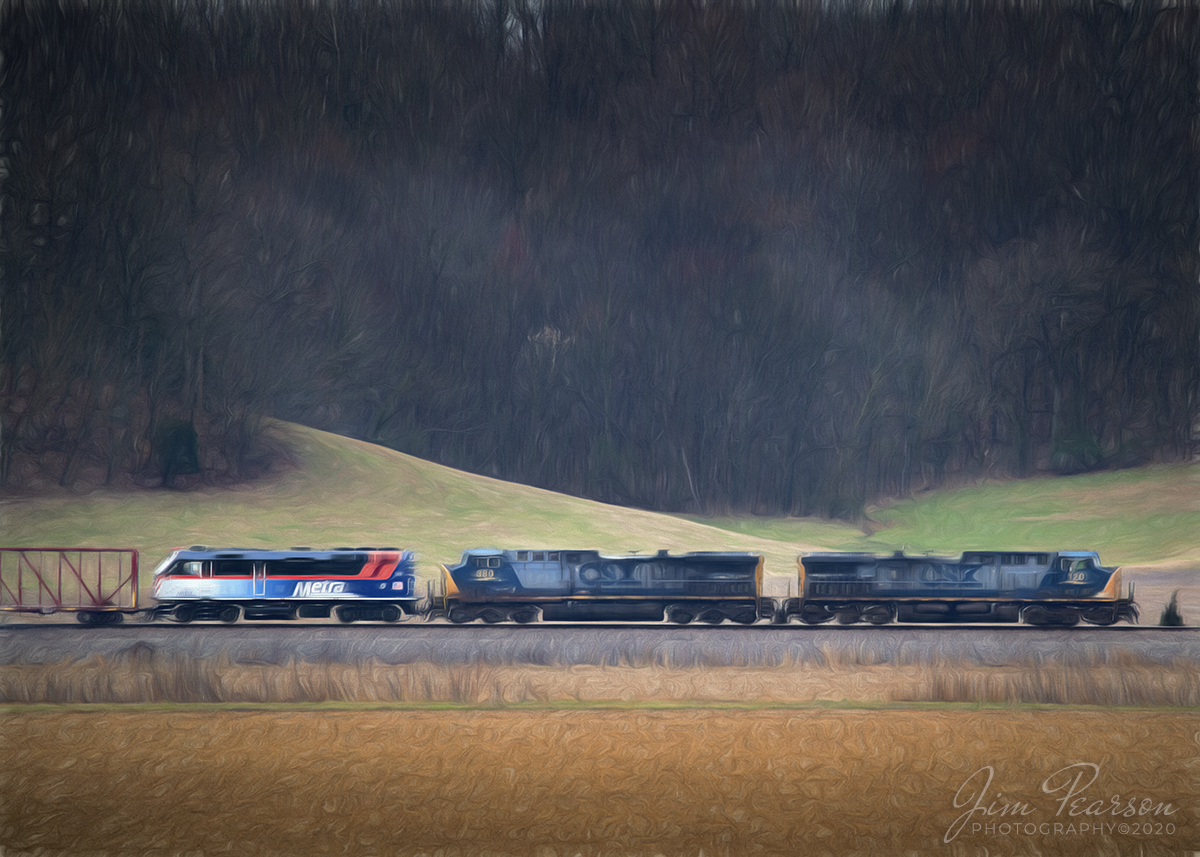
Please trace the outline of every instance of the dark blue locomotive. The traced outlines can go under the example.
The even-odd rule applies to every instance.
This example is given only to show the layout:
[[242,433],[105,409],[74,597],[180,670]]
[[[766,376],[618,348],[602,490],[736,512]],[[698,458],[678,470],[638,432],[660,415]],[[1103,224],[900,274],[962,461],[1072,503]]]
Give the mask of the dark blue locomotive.
[[1081,620],[1094,625],[1110,625],[1122,619],[1137,621],[1132,589],[1127,596],[1121,596],[1121,569],[1102,566],[1096,552],[1009,552],[973,551],[958,557],[908,556],[900,552],[887,556],[856,553],[818,553],[801,556],[799,566],[800,597],[786,602],[784,616],[798,616],[804,623],[815,624],[836,620],[840,623],[939,622],[1022,622],[1038,625],[1075,625]]
[[524,623],[541,619],[555,621],[664,621],[684,624],[697,620],[714,624],[727,619],[745,625],[773,615],[774,603],[762,597],[763,557],[743,552],[707,552],[605,555],[593,550],[506,550],[484,548],[465,551],[458,566],[443,566],[443,593],[439,607],[453,623],[482,619],[486,622],[514,621]]
[[285,551],[271,550],[217,549],[195,546],[174,551],[155,569],[153,582],[154,618],[166,616],[183,623],[202,618],[233,622],[242,617],[249,619],[336,618],[344,622],[366,619],[394,622],[418,609],[413,553],[392,548],[341,548],[329,551],[316,551],[300,548]]

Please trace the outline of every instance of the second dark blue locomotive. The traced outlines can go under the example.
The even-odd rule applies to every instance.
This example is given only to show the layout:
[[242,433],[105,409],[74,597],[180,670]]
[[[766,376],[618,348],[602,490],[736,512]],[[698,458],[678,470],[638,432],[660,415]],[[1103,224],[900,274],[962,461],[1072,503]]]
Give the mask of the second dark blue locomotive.
[[1136,622],[1137,614],[1132,594],[1121,596],[1121,569],[1101,566],[1097,553],[1084,551],[1030,552],[973,551],[959,557],[909,556],[899,552],[889,556],[858,553],[818,553],[801,556],[799,563],[800,598],[787,601],[785,616],[798,616],[804,623],[817,624],[836,619],[839,623],[940,622],[1022,622],[1039,625],[1075,625],[1081,620],[1091,624],[1110,625],[1122,619]]

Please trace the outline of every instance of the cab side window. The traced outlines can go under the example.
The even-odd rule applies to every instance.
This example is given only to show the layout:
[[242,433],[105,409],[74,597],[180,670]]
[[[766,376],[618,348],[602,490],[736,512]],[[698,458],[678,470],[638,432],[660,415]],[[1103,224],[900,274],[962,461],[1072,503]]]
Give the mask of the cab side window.
[[214,560],[212,564],[213,568],[212,572],[214,576],[236,576],[251,577],[253,570],[253,563],[249,560]]

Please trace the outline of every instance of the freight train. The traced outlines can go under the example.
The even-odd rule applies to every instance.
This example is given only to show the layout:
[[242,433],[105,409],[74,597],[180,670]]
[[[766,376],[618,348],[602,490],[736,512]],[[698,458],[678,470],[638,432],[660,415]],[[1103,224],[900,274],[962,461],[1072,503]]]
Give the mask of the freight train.
[[781,600],[764,595],[763,556],[738,551],[607,555],[593,550],[506,550],[482,547],[465,551],[458,565],[442,566],[440,593],[423,598],[417,594],[411,553],[389,549],[343,549],[329,552],[223,551],[195,548],[173,553],[154,573],[155,614],[184,622],[199,619],[335,617],[344,623],[368,618],[392,623],[405,614],[444,617],[451,622],[619,621],[773,623],[925,623],[986,622],[1062,626],[1138,620],[1132,592],[1121,594],[1121,569],[1102,566],[1096,552],[967,552],[958,557],[825,553],[801,555],[798,564],[798,596]]
[[970,551],[956,557],[811,552],[798,558],[796,597],[774,598],[764,593],[763,556],[741,552],[700,552],[608,555],[594,550],[474,548],[464,552],[458,565],[442,566],[438,588],[419,593],[413,552],[385,547],[267,550],[194,546],[172,552],[154,571],[151,590],[154,602],[147,610],[138,603],[137,551],[0,548],[0,610],[48,613],[73,610],[84,624],[112,624],[131,614],[179,622],[330,618],[346,623],[364,621],[398,622],[402,617],[443,618],[451,622],[628,622],[777,624],[866,623],[1022,623],[1047,626],[1136,622],[1138,615],[1132,589],[1122,595],[1121,569],[1102,566],[1096,552]]

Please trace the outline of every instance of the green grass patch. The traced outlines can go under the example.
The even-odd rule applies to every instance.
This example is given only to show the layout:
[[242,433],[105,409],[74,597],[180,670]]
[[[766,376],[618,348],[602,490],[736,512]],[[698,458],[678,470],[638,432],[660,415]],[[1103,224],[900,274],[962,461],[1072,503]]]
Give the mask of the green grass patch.
[[967,549],[1001,549],[1011,545],[1032,548],[1095,549],[1108,564],[1137,564],[1200,559],[1200,464],[1152,467],[1063,478],[992,482],[903,501],[874,511],[871,517],[883,526],[863,542],[872,549],[902,547],[939,552]]
[[1044,549],[1098,550],[1107,564],[1200,563],[1200,463],[1142,468],[1069,477],[987,482],[973,486],[925,494],[868,510],[867,527],[809,518],[688,518],[746,536],[799,544],[816,544],[828,549],[886,553],[899,550],[957,555],[963,550]]

